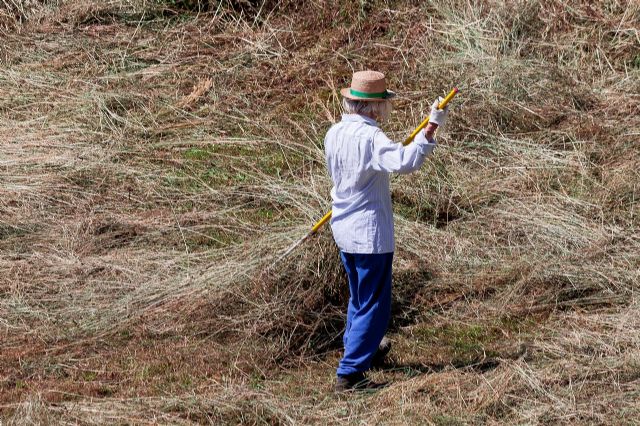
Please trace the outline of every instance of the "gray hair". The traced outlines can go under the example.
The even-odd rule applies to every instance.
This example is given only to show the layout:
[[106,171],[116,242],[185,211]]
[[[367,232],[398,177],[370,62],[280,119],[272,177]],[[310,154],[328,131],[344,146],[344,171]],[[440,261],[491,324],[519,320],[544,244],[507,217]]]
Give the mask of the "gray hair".
[[382,122],[388,119],[392,109],[392,104],[390,100],[378,101],[362,101],[343,98],[343,107],[345,114],[355,114],[373,116],[377,121]]

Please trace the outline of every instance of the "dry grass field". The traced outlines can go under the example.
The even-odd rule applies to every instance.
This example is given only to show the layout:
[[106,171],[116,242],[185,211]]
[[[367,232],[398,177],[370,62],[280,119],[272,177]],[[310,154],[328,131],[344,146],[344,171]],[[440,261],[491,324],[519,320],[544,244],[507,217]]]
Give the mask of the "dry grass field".
[[[103,0],[0,0],[0,425],[53,424],[640,424],[640,6],[637,1],[483,0],[296,0]],[[330,208],[330,183],[323,161],[323,133],[341,116],[337,89],[348,84],[353,69],[383,69],[400,95],[385,131],[400,141],[424,118],[434,97],[460,86],[436,153],[418,173],[392,178],[397,244],[391,338],[395,346],[387,366],[372,376],[391,384],[375,394],[335,397],[332,391],[348,294],[337,251],[328,227],[280,263],[273,261]]]

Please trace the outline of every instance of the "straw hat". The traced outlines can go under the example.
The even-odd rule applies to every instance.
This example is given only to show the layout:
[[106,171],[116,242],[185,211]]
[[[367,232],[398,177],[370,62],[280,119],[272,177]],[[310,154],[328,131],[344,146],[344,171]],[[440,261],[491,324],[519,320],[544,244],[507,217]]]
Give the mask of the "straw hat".
[[354,100],[367,101],[381,101],[395,97],[395,93],[386,89],[386,82],[384,73],[368,70],[354,73],[352,78],[351,87],[342,89],[340,91],[343,97]]

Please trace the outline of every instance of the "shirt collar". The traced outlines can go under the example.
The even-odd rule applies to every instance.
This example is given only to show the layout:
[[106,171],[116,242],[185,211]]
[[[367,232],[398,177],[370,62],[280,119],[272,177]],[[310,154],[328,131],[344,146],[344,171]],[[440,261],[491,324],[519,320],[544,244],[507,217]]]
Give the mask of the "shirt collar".
[[369,117],[363,115],[357,114],[343,114],[342,117],[342,121],[353,122],[359,122],[368,124],[373,126],[378,127],[378,125],[377,121]]

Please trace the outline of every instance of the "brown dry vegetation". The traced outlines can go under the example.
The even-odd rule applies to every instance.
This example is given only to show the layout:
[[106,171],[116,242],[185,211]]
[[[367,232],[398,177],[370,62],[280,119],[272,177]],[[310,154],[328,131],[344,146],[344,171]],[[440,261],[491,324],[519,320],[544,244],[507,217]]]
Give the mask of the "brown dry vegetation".
[[[636,423],[640,417],[639,187],[640,183],[640,6],[634,1],[516,1],[314,1],[226,2],[111,0],[105,2],[0,0],[0,144],[0,419],[8,424],[55,423],[373,424]],[[340,112],[336,89],[346,84],[353,69],[384,69],[401,97],[386,130],[401,140],[422,119],[432,99],[458,84],[462,88],[436,153],[419,173],[393,179],[397,241],[394,289],[393,356],[388,368],[373,375],[392,384],[374,395],[336,398],[330,392],[340,349],[346,286],[329,229],[266,272],[274,260],[328,209],[330,183],[323,166],[322,138]]]

